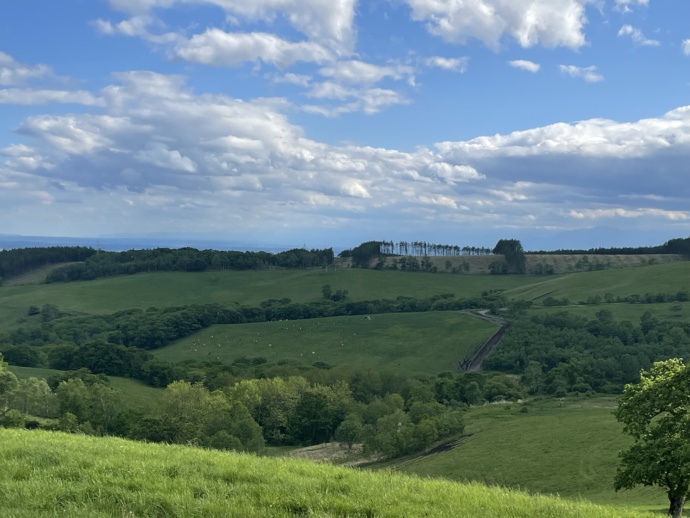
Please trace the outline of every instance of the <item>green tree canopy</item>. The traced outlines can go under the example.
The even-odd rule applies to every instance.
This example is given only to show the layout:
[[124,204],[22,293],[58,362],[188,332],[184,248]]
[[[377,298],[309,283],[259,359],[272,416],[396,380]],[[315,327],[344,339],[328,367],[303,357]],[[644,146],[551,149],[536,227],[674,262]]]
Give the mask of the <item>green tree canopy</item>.
[[500,239],[492,251],[493,254],[504,255],[507,266],[507,273],[525,273],[526,269],[526,262],[523,248],[519,240],[513,239]]
[[642,371],[639,384],[627,384],[615,415],[617,419],[624,424],[624,432],[632,436],[635,442],[629,449],[621,453],[621,462],[615,480],[615,490],[628,489],[640,484],[647,486],[661,486],[667,493],[670,504],[668,514],[674,517],[681,517],[685,501],[690,493],[690,365],[684,365],[680,358],[654,363],[650,371]]

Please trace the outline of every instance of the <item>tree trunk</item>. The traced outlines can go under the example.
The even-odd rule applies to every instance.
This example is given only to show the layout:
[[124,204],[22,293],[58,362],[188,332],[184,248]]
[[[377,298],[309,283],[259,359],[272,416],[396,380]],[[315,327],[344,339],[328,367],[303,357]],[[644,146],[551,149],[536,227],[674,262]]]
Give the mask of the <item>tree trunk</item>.
[[669,509],[668,514],[674,518],[681,518],[685,501],[685,496],[676,497],[669,495],[670,506]]

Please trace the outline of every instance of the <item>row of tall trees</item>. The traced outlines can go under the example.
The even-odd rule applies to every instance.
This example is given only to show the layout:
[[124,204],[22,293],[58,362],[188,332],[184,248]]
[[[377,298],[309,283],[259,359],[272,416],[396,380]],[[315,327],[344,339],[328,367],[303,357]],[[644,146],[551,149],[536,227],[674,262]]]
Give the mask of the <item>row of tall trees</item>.
[[416,256],[449,256],[472,255],[487,255],[491,253],[491,249],[485,247],[463,246],[432,243],[421,241],[401,241],[397,242],[391,241],[380,241],[380,253],[387,255]]

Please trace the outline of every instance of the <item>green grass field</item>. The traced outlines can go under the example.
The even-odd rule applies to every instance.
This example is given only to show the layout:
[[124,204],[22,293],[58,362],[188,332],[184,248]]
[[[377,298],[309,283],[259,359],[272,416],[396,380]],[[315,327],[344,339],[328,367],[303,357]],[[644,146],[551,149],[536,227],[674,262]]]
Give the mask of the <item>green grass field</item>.
[[634,323],[638,323],[642,315],[648,311],[657,319],[665,321],[673,321],[681,323],[685,323],[690,322],[690,302],[679,303],[675,302],[673,303],[645,304],[613,303],[609,304],[604,303],[597,305],[572,305],[564,307],[547,307],[537,304],[529,310],[529,314],[540,315],[561,311],[565,311],[591,319],[596,318],[596,313],[602,310],[607,310],[611,312],[616,320],[628,320]]
[[454,371],[458,361],[484,343],[499,327],[495,324],[468,316],[459,312],[427,312],[423,313],[373,315],[369,317],[342,317],[236,325],[220,325],[211,327],[153,352],[164,360],[177,362],[186,360],[231,362],[240,356],[265,357],[269,360],[296,360],[309,365],[319,361],[334,365],[348,365],[390,370],[410,374],[436,374],[443,371]]
[[64,310],[97,314],[103,314],[130,308],[167,307],[193,304],[218,303],[225,305],[242,304],[257,304],[268,299],[289,298],[297,302],[320,301],[322,285],[329,284],[335,290],[349,290],[348,299],[354,301],[409,296],[422,298],[444,293],[453,293],[460,297],[472,297],[480,295],[483,290],[513,288],[533,283],[535,278],[515,276],[474,276],[351,269],[326,270],[310,269],[303,270],[224,271],[218,272],[188,273],[173,272],[141,274],[78,282],[0,287],[0,330],[19,326],[18,320],[26,317],[30,305],[54,304]]
[[629,438],[622,433],[622,427],[611,414],[616,406],[615,398],[599,398],[576,400],[548,400],[528,405],[528,413],[520,413],[521,405],[491,405],[470,409],[466,415],[466,433],[469,437],[458,447],[449,451],[415,459],[395,466],[400,471],[424,476],[443,477],[459,481],[476,481],[546,494],[558,494],[563,497],[580,498],[602,504],[629,505],[648,510],[666,510],[668,505],[665,494],[657,488],[637,488],[630,491],[614,492],[613,481],[618,463],[617,453],[629,446]]
[[[136,380],[118,377],[108,376],[112,388],[119,390],[123,395],[127,402],[131,404],[134,408],[151,410],[155,408],[159,405],[163,395],[163,389],[150,387]],[[48,379],[51,376],[63,374],[63,371],[55,370],[13,366],[9,366],[9,370],[14,373],[18,379],[25,379],[31,377]]]
[[599,295],[603,298],[607,292],[617,296],[625,297],[634,294],[638,294],[642,296],[647,293],[675,293],[682,289],[690,289],[690,261],[683,261],[666,264],[632,268],[578,273],[542,278],[537,281],[507,290],[505,294],[509,297],[530,300],[540,303],[545,297],[550,296],[558,299],[567,298],[574,304],[582,300],[586,301],[588,297]]
[[137,443],[113,438],[98,438],[58,433],[0,429],[0,493],[2,497],[2,516],[7,518],[80,517],[178,517],[183,518],[243,517],[288,517],[303,516],[326,517],[483,517],[508,518],[597,517],[606,518],[647,516],[639,512],[547,497],[537,497],[507,490],[435,480],[426,480],[387,472],[371,473],[294,459],[266,458],[183,447]]

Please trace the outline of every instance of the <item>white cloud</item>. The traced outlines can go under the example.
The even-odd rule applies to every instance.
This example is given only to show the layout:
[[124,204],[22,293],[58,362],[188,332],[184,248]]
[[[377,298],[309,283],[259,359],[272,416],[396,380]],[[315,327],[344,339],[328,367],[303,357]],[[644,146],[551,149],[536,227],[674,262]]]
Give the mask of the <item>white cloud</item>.
[[41,64],[33,66],[25,65],[16,61],[9,55],[0,51],[0,85],[5,86],[14,86],[21,85],[33,79],[41,78],[53,75],[51,67]]
[[[535,220],[562,227],[603,217],[634,218],[636,225],[647,219],[689,222],[685,201],[690,197],[690,107],[679,108],[659,117],[628,123],[599,119],[550,125],[529,130],[419,148],[409,152],[358,145],[331,145],[309,137],[285,115],[293,108],[280,99],[237,100],[222,94],[195,94],[180,76],[168,76],[147,72],[131,72],[115,75],[116,82],[95,95],[106,103],[93,113],[30,116],[16,130],[26,143],[10,145],[0,151],[0,200],[13,221],[37,221],[31,210],[41,203],[40,217],[58,229],[85,223],[86,232],[123,231],[121,222],[138,222],[137,232],[156,231],[167,225],[181,232],[201,228],[216,232],[239,228],[253,233],[293,227],[380,228],[377,223],[387,220],[408,231],[423,231],[432,221],[448,228],[485,221],[508,222],[516,228],[532,228]],[[396,93],[382,89],[338,86],[345,91],[332,90],[342,105],[318,109],[338,111],[379,109],[383,101],[399,101]]]
[[525,60],[513,60],[508,62],[510,66],[533,73],[537,73],[540,69],[540,65],[531,61]]
[[371,84],[376,83],[386,78],[390,78],[396,80],[400,80],[406,78],[413,83],[414,81],[414,69],[406,65],[391,65],[381,66],[372,64],[357,60],[349,60],[345,61],[340,61],[329,66],[320,69],[319,72],[322,76],[327,77],[339,82],[359,84]]
[[559,68],[562,73],[574,78],[581,78],[587,82],[594,83],[604,81],[604,76],[597,72],[597,66],[580,67],[572,65],[560,65]]
[[478,39],[487,46],[495,50],[499,48],[504,35],[510,36],[521,46],[525,48],[539,45],[550,48],[562,46],[577,49],[585,45],[584,25],[586,24],[585,6],[593,0],[473,0],[444,2],[436,0],[405,0],[412,10],[412,18],[417,21],[425,22],[429,31],[448,42],[464,44],[470,39]]
[[305,87],[309,86],[310,82],[312,81],[313,77],[309,75],[289,73],[287,73],[279,76],[275,76],[272,80],[273,83],[280,83],[291,84],[299,86]]
[[353,49],[355,37],[354,21],[356,0],[110,0],[110,6],[120,11],[141,16],[149,13],[154,9],[168,9],[185,4],[192,5],[212,5],[222,9],[234,18],[240,18],[250,21],[272,22],[276,17],[281,16],[296,29],[313,41],[339,52],[350,53]]
[[86,91],[41,90],[33,89],[7,88],[5,89],[0,89],[0,104],[31,105],[35,105],[51,103],[78,104],[89,106],[103,106],[103,100]]
[[195,35],[190,39],[177,45],[174,52],[177,57],[186,61],[215,66],[237,66],[247,61],[254,61],[259,60],[283,68],[287,67],[298,61],[304,61],[322,63],[331,60],[333,56],[327,49],[313,42],[301,42],[293,43],[268,33],[228,33],[218,29],[208,29],[205,33]]
[[435,56],[425,59],[424,63],[429,67],[455,71],[462,73],[466,72],[469,64],[469,58],[465,57],[457,58],[450,58]]
[[189,173],[193,173],[197,171],[197,165],[189,158],[184,156],[177,150],[169,150],[165,144],[153,142],[149,145],[147,149],[137,152],[133,158],[138,161],[151,164],[162,168],[180,171]]
[[660,42],[657,40],[649,39],[645,37],[641,30],[630,25],[627,24],[622,26],[618,33],[617,32],[618,37],[626,36],[630,36],[633,42],[639,45],[644,46],[659,46]]
[[618,208],[572,210],[568,212],[572,218],[579,219],[625,218],[655,217],[659,217],[671,220],[690,220],[690,212],[684,211],[674,211],[651,208],[629,209],[617,207]]
[[683,41],[681,45],[683,52],[686,56],[690,56],[690,39],[687,39]]
[[320,114],[329,117],[336,117],[343,114],[355,112],[362,112],[368,115],[372,115],[391,105],[406,104],[410,102],[403,94],[390,89],[374,88],[353,88],[345,87],[337,83],[327,81],[314,85],[307,95],[316,99],[330,99],[342,101],[348,101],[343,104],[333,106],[317,105],[306,105],[301,108],[307,112]]
[[631,5],[642,6],[646,6],[649,4],[649,0],[615,0],[615,4],[614,9],[620,12],[627,13],[633,12],[632,11]]

